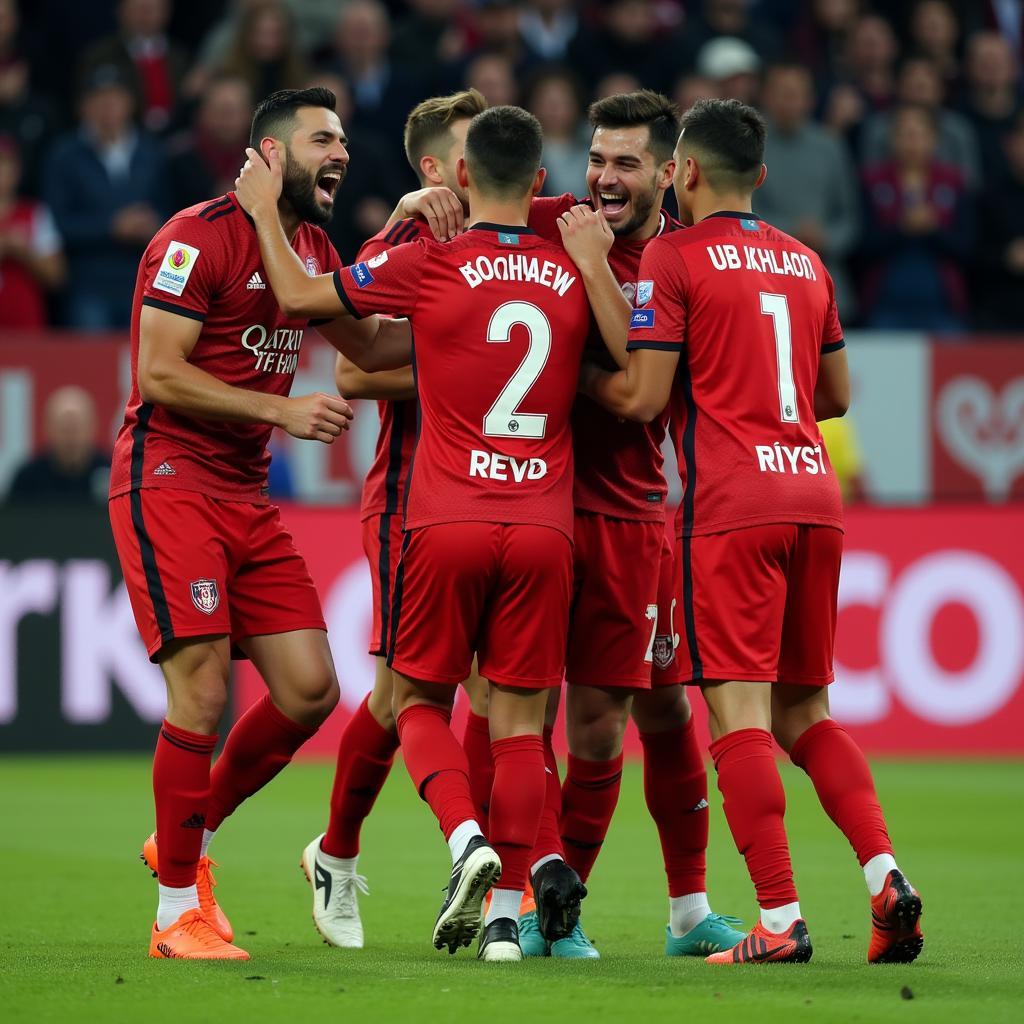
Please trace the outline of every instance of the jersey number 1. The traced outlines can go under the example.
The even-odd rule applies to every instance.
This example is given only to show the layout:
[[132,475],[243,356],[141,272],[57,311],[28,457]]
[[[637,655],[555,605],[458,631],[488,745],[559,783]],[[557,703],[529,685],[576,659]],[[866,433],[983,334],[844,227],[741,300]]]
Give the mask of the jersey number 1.
[[545,366],[551,349],[551,327],[543,311],[531,303],[514,301],[503,304],[495,310],[489,323],[486,340],[490,343],[509,343],[513,326],[522,325],[527,329],[529,341],[526,355],[483,418],[483,434],[494,437],[520,437],[538,439],[545,437],[547,414],[519,413],[517,409],[539,377]]
[[760,309],[762,314],[771,317],[773,324],[777,361],[777,377],[780,402],[780,417],[783,422],[799,423],[796,392],[792,362],[792,344],[791,323],[788,306],[787,297],[782,294],[760,292]]

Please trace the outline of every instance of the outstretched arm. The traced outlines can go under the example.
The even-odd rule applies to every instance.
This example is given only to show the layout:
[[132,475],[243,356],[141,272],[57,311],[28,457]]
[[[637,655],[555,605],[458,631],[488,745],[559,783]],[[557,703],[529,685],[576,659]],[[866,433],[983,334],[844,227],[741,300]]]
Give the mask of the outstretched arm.
[[348,399],[354,398],[380,400],[406,400],[415,398],[417,393],[411,365],[397,369],[368,373],[362,370],[339,352],[336,362],[335,381],[340,395]]
[[392,319],[375,315],[358,321],[350,316],[340,317],[317,327],[318,332],[347,359],[360,370],[368,374],[408,367],[411,376],[412,344],[412,334],[409,321],[405,319]]
[[579,391],[614,414],[626,419],[647,423],[653,421],[665,408],[668,403],[680,355],[679,351],[664,351],[652,349],[638,349],[629,353],[626,367],[616,372],[605,371],[590,363],[584,363],[581,369]]

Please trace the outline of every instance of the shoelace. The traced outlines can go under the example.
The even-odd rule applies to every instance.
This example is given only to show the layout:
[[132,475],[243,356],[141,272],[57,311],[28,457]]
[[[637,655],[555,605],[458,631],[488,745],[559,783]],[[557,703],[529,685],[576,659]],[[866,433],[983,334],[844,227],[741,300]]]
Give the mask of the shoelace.
[[193,911],[190,915],[186,915],[186,918],[180,926],[180,930],[197,940],[204,946],[209,947],[221,944],[222,941],[199,911]]
[[332,901],[336,906],[338,910],[346,914],[351,914],[355,908],[357,891],[364,895],[369,895],[370,891],[365,876],[353,873],[341,876],[336,887]]
[[714,921],[728,924],[729,926],[742,924],[742,919],[733,916],[720,914],[712,912],[708,917]]
[[217,883],[211,869],[220,865],[211,858],[207,857],[200,860],[198,874],[206,879],[209,883],[211,889],[216,887]]

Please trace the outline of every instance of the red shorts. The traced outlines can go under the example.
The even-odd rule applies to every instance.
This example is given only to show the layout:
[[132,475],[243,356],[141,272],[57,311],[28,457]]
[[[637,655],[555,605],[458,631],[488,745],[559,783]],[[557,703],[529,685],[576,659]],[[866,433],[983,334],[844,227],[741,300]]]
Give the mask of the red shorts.
[[677,590],[682,614],[677,656],[684,679],[696,683],[707,680],[769,681],[819,686],[832,683],[838,588],[843,538],[841,530],[832,527],[775,523],[680,540]]
[[674,578],[672,554],[662,523],[620,519],[587,512],[577,512],[574,523],[574,593],[568,647],[566,676],[568,684],[648,689],[653,685],[670,685],[680,681],[674,655],[672,620],[672,597]]
[[558,529],[535,525],[461,522],[428,526],[407,532],[396,580],[392,612],[392,643],[387,663],[395,670],[412,679],[457,685],[469,676],[474,652],[478,654],[480,676],[498,685],[535,689],[559,686],[563,677],[572,577],[572,544]]
[[277,506],[217,500],[198,492],[168,488],[144,488],[111,498],[109,510],[115,543],[137,625],[152,661],[164,645],[176,638],[210,635],[229,635],[233,644],[246,637],[305,629],[326,629],[319,598],[304,562],[282,524]]
[[362,534],[363,546],[370,568],[372,596],[372,626],[368,652],[372,656],[384,656],[387,652],[390,629],[390,613],[396,575],[401,556],[403,536],[401,513],[378,513],[365,518],[362,523]]

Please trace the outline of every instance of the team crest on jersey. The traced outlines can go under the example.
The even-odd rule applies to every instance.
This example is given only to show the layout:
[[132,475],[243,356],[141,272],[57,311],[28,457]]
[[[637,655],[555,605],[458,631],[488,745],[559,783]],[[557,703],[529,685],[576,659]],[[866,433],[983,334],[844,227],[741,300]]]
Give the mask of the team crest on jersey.
[[217,582],[212,579],[203,578],[191,582],[190,586],[192,602],[197,609],[204,614],[211,615],[219,606],[219,592]]
[[622,293],[628,302],[632,305],[636,295],[636,284],[633,282],[625,282],[620,285]]
[[671,664],[674,658],[674,649],[671,635],[657,635],[655,638],[652,653],[654,665],[659,669],[664,670]]
[[386,249],[375,256],[366,261],[366,265],[371,268],[376,268],[387,262],[389,255]]
[[307,274],[311,277],[319,276],[322,272],[320,264],[317,258],[312,255],[308,255],[305,259],[305,267]]
[[640,306],[646,305],[650,301],[653,296],[654,284],[653,280],[643,280],[637,282],[636,291],[636,303]]

